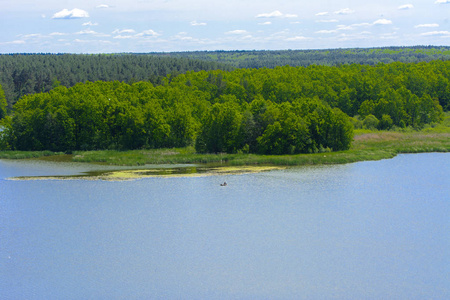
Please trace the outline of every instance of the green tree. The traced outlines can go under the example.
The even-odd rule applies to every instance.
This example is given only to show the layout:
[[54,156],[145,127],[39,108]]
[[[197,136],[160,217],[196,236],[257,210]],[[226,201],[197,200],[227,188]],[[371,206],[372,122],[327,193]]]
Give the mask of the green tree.
[[232,102],[226,102],[224,103],[217,103],[213,105],[211,111],[205,119],[200,133],[196,143],[196,150],[199,152],[219,153],[223,152],[232,153],[239,150],[239,138],[240,126],[242,119],[242,115],[237,104]]
[[364,128],[369,129],[376,129],[378,127],[379,121],[374,115],[370,114],[364,118],[363,123]]
[[168,123],[163,110],[160,104],[156,101],[152,101],[147,103],[143,108],[144,112],[144,126],[146,141],[145,143],[146,147],[155,148],[159,148],[167,146],[170,133],[171,129]]
[[7,103],[4,92],[0,83],[0,120],[2,119],[6,116],[7,112]]
[[350,147],[353,140],[354,135],[353,130],[353,126],[351,122],[349,117],[338,108],[333,108],[333,113],[331,123],[331,128],[328,133],[327,142],[327,147],[331,148],[333,151],[348,150]]
[[310,136],[307,124],[300,116],[295,114],[291,105],[287,102],[280,105],[281,112],[279,118],[272,124],[268,125],[262,136],[257,138],[258,144],[259,152],[265,154],[291,154],[308,152],[310,145]]
[[380,121],[379,120],[378,126],[377,128],[381,130],[389,130],[393,125],[393,121],[390,115],[384,114],[383,114]]
[[6,117],[0,120],[0,150],[9,150],[11,149],[11,145],[14,141],[13,133],[12,128],[12,117],[8,116],[7,116]]
[[184,147],[192,144],[194,140],[197,127],[197,123],[192,115],[192,108],[188,104],[184,103],[176,103],[172,108],[167,119],[170,126],[170,137],[169,135],[170,142],[170,146],[177,147]]

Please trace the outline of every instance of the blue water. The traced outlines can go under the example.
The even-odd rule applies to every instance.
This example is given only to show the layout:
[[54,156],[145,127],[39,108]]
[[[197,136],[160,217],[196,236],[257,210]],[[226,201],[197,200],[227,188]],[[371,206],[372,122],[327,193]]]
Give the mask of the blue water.
[[[88,166],[42,163],[0,161],[0,299],[450,299],[450,154],[427,153],[403,155],[387,160],[333,166],[301,167],[255,174],[188,178],[156,178],[117,182],[78,180],[13,181],[4,179],[13,176],[69,174],[82,172]],[[229,184],[225,188],[218,185],[224,181]]]

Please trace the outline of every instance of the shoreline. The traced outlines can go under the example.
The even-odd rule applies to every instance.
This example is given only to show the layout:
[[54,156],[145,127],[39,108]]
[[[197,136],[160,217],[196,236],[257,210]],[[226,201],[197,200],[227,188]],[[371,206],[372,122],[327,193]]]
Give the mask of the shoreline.
[[284,169],[287,167],[273,166],[244,166],[240,167],[214,167],[210,168],[206,167],[198,168],[202,170],[188,171],[184,170],[189,168],[163,169],[158,168],[150,169],[121,170],[113,171],[94,172],[97,174],[95,175],[88,174],[93,172],[88,172],[84,175],[72,175],[50,176],[22,176],[7,178],[6,180],[20,181],[27,180],[88,180],[119,181],[124,181],[148,178],[169,178],[192,177],[220,176],[229,175],[235,175],[250,174]]
[[[208,172],[213,173],[220,173],[233,168],[234,174],[258,170],[263,171],[269,168],[284,168],[290,166],[343,164],[364,161],[369,161],[393,158],[399,154],[437,152],[450,152],[450,133],[399,132],[381,131],[375,132],[363,133],[356,135],[352,146],[350,150],[335,152],[326,152],[310,154],[282,155],[278,156],[272,155],[242,154],[198,154],[191,148],[118,151],[108,150],[75,152],[71,155],[59,153],[45,152],[24,152],[12,151],[9,158],[4,155],[7,151],[0,152],[0,159],[24,159],[41,160],[55,162],[67,162],[86,163],[122,167],[120,171],[89,172],[85,175],[71,176],[51,176],[58,180],[64,177],[87,179],[92,178],[110,180],[114,178],[131,179],[150,177],[201,176],[208,176]],[[175,171],[177,164],[196,164],[195,170],[185,171]],[[174,168],[152,168],[148,168],[148,165],[162,165],[160,164],[174,165]],[[124,167],[130,167],[130,169],[123,170]],[[141,173],[140,177],[135,174]],[[147,174],[142,174],[146,170]],[[116,175],[121,172],[121,176]]]

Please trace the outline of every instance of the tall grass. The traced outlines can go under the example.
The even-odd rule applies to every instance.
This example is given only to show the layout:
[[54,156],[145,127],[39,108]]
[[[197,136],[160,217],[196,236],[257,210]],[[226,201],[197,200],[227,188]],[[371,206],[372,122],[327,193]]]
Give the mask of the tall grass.
[[292,155],[267,155],[245,154],[228,154],[224,153],[214,154],[197,154],[193,148],[183,148],[148,150],[118,151],[97,151],[75,152],[72,160],[82,162],[98,162],[115,165],[174,164],[200,164],[223,165],[254,165],[258,164],[281,165],[287,165],[338,164],[369,160],[375,160],[391,158],[400,153],[441,152],[450,152],[450,133],[404,132],[376,131],[356,135],[352,148],[347,151]]
[[298,165],[331,164],[340,164],[353,162],[391,158],[400,153],[443,152],[450,152],[450,123],[450,117],[448,113],[443,123],[435,126],[431,126],[421,131],[408,130],[398,131],[357,131],[351,149],[346,151],[309,154],[289,155],[223,154],[198,154],[193,147],[165,149],[154,149],[123,151],[106,150],[98,151],[77,151],[70,155],[64,155],[47,151],[34,152],[8,151],[0,152],[0,158],[15,159],[35,158],[59,161],[69,161],[128,166],[137,166],[149,164],[189,164],[228,165],[238,166],[247,165],[283,165],[287,166]]
[[0,151],[0,159],[25,159],[38,158],[60,154],[63,154],[61,153],[57,153],[50,151]]

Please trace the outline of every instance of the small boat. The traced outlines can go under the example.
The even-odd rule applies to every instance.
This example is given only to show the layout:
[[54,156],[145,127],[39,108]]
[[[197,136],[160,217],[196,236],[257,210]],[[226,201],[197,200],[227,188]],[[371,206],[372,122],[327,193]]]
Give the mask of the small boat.
[[220,186],[227,186],[227,183],[225,182],[223,183],[221,183]]

